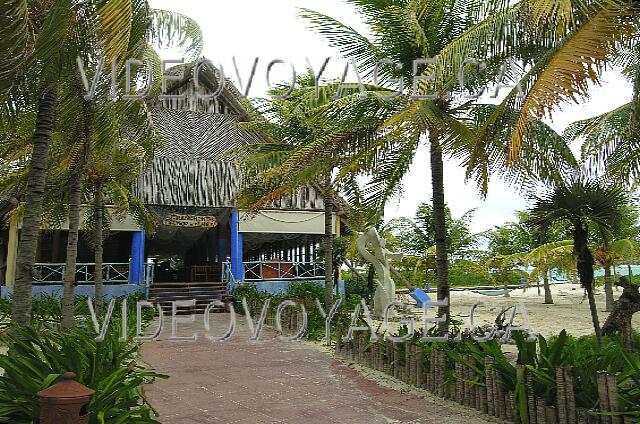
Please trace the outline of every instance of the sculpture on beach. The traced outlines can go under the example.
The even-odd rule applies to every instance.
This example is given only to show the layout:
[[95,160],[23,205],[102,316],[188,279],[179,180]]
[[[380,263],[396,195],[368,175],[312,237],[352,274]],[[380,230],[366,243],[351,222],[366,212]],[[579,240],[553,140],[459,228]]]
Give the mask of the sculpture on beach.
[[375,273],[374,283],[376,288],[374,296],[374,315],[379,317],[384,314],[384,307],[395,300],[395,283],[391,276],[391,260],[400,260],[404,256],[400,253],[395,253],[391,252],[385,248],[386,243],[386,239],[380,236],[375,228],[372,228],[367,231],[359,234],[357,241],[357,249],[361,256],[374,267]]

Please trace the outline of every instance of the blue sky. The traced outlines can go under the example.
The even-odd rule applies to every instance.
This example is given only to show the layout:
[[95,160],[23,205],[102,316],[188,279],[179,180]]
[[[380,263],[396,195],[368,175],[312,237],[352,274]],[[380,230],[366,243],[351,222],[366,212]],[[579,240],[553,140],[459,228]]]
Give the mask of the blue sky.
[[[236,58],[241,78],[246,82],[255,57],[260,57],[255,78],[249,97],[261,97],[267,88],[266,71],[269,61],[281,59],[292,63],[299,72],[305,71],[308,61],[317,70],[327,57],[332,57],[326,71],[327,76],[337,78],[341,76],[345,62],[335,50],[329,47],[319,35],[307,29],[304,22],[296,16],[300,8],[307,8],[326,13],[365,33],[366,28],[350,6],[339,0],[282,0],[274,1],[254,0],[214,1],[194,0],[149,0],[153,8],[170,10],[185,14],[195,19],[201,26],[204,36],[204,55],[215,63],[224,67],[227,76],[237,82],[232,59]],[[514,212],[527,207],[518,190],[494,178],[486,199],[481,199],[473,183],[465,184],[463,170],[454,162],[448,161],[445,165],[445,197],[455,217],[472,208],[477,208],[472,230],[479,232],[514,219]],[[562,131],[569,123],[605,112],[629,101],[632,87],[613,69],[604,75],[601,86],[592,87],[590,100],[578,105],[566,105],[553,113],[553,121],[547,120],[556,131]],[[424,147],[416,155],[409,174],[403,182],[404,193],[386,207],[385,219],[401,216],[412,217],[419,203],[430,201],[431,191],[428,148]],[[275,66],[271,76],[272,81],[291,79],[289,68],[282,66]],[[171,52],[162,52],[165,59],[173,58]]]

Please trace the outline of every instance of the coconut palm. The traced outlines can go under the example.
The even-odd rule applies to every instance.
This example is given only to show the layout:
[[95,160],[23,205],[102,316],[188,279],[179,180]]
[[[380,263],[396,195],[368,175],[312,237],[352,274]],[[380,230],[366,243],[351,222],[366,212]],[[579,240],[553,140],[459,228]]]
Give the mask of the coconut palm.
[[[508,176],[521,183],[527,177],[539,175],[544,178],[562,168],[569,150],[559,137],[540,136],[552,132],[536,120],[533,132],[538,142],[525,147],[526,172],[509,168],[505,153],[505,131],[495,129],[491,138],[484,137],[486,122],[498,109],[493,105],[472,106],[458,98],[450,98],[447,92],[456,88],[457,71],[446,75],[438,69],[437,84],[423,81],[414,88],[414,71],[428,76],[436,65],[414,70],[414,61],[450,53],[467,33],[482,23],[509,10],[508,2],[493,2],[485,3],[450,0],[432,1],[421,0],[389,1],[345,0],[359,11],[373,36],[368,38],[346,25],[328,16],[305,9],[302,14],[318,32],[322,34],[347,57],[355,60],[363,77],[374,76],[385,85],[400,80],[405,88],[397,99],[397,112],[382,126],[382,133],[393,136],[385,139],[373,150],[378,159],[369,161],[376,169],[369,188],[371,198],[383,202],[398,192],[399,185],[413,160],[417,148],[426,140],[430,150],[431,180],[436,242],[438,301],[449,299],[448,264],[444,196],[443,155],[453,156],[467,168],[467,176],[476,180],[484,194],[491,171]],[[475,87],[496,79],[500,68],[494,66],[468,80],[463,88]],[[448,332],[449,308],[447,304],[438,308],[438,315],[446,318],[440,325],[440,332]],[[376,66],[378,61],[390,59],[400,67]],[[478,143],[478,129],[480,132],[482,143]],[[555,160],[550,160],[549,151],[553,154]],[[363,166],[363,161],[354,166]]]
[[583,177],[576,177],[564,184],[558,185],[535,199],[534,204],[530,210],[529,224],[544,230],[556,222],[562,222],[571,226],[573,234],[573,252],[577,261],[577,269],[580,281],[587,293],[595,333],[601,345],[602,337],[594,295],[594,258],[589,246],[589,231],[590,227],[602,234],[612,234],[618,229],[624,218],[624,209],[628,203],[628,199],[623,189],[617,185]]
[[[153,145],[152,136],[131,138],[114,136],[112,142],[105,146],[94,148],[88,158],[85,173],[86,186],[93,204],[87,211],[85,230],[94,249],[95,272],[94,277],[96,312],[100,313],[102,309],[103,289],[103,277],[101,272],[103,261],[103,242],[108,237],[110,224],[114,215],[121,218],[128,215],[149,234],[153,234],[155,223],[153,215],[131,190],[145,164],[150,162]],[[121,127],[129,127],[130,123],[121,122]],[[120,119],[126,118],[127,115],[121,115]],[[107,204],[114,207],[106,208]]]
[[[334,96],[339,87],[336,83],[318,87],[316,96],[315,77],[310,73],[298,77],[297,86],[286,98],[259,99],[254,102],[254,120],[240,125],[263,136],[265,141],[237,150],[239,166],[245,171],[245,187],[239,195],[239,206],[258,208],[286,195],[296,188],[312,185],[322,193],[325,211],[325,234],[322,244],[322,252],[324,256],[326,300],[329,305],[333,300],[333,213],[336,208],[337,192],[346,184],[351,184],[352,192],[357,191],[351,174],[333,176],[333,172],[372,138],[381,122],[381,110],[371,113],[346,114],[337,119],[329,119],[322,112],[335,101]],[[280,96],[289,91],[289,87],[279,86],[271,92],[271,96]],[[357,98],[358,94],[350,94],[346,100]],[[366,100],[356,100],[366,104]]]
[[[96,5],[60,0],[30,4],[27,0],[3,3],[0,16],[8,20],[7,26],[3,25],[3,41],[0,47],[0,56],[3,61],[3,74],[12,78],[0,90],[3,113],[9,113],[12,119],[21,112],[35,113],[32,148],[25,200],[29,207],[25,209],[17,259],[17,273],[12,306],[12,320],[16,325],[27,326],[30,320],[32,269],[35,258],[36,246],[42,215],[42,209],[51,137],[55,127],[57,105],[60,95],[61,81],[73,81],[76,77],[76,57],[83,57],[100,45],[104,50],[108,59],[123,57],[130,48],[130,42],[135,45],[137,37],[145,33],[146,20],[140,18],[145,16],[145,4],[138,2],[103,1]],[[37,107],[32,106],[37,98]]]
[[[33,147],[29,153],[28,183],[25,192],[26,210],[24,217],[18,255],[18,261],[12,316],[18,325],[28,325],[30,312],[31,286],[31,272],[42,213],[51,138],[55,125],[59,125],[60,111],[72,109],[79,113],[77,122],[85,130],[75,133],[83,146],[75,153],[69,180],[72,194],[70,204],[70,242],[67,247],[67,272],[65,276],[65,300],[67,315],[71,314],[77,245],[82,173],[93,125],[90,101],[81,100],[76,58],[83,58],[86,64],[95,62],[101,51],[105,53],[107,64],[115,58],[119,70],[128,57],[147,58],[153,57],[148,43],[166,36],[179,34],[186,23],[184,17],[167,20],[167,12],[151,12],[145,1],[101,1],[94,7],[88,4],[75,5],[67,1],[60,0],[35,5],[20,16],[22,8],[27,2],[12,2],[0,15],[13,23],[16,18],[25,25],[9,25],[15,33],[6,35],[8,40],[23,38],[21,31],[26,31],[28,40],[35,40],[18,53],[9,43],[0,45],[2,55],[20,55],[28,66],[0,70],[15,77],[10,83],[0,88],[1,101],[9,116],[4,121],[9,123],[19,120],[18,116],[38,112],[34,120]],[[189,25],[186,37],[174,37],[180,44],[190,40],[199,46],[197,26]],[[41,98],[37,109],[29,108],[35,98]],[[66,316],[65,326],[72,325],[72,317]],[[71,107],[73,103],[83,105],[80,109]],[[150,33],[150,25],[153,20],[155,25]]]
[[[487,61],[486,71],[508,58],[514,61],[519,71],[505,74],[506,80],[516,84],[487,120],[480,134],[482,139],[491,140],[496,132],[507,130],[510,134],[508,158],[515,161],[521,157],[523,147],[528,143],[536,143],[530,131],[537,119],[552,113],[555,107],[566,101],[577,102],[588,94],[590,83],[596,83],[606,64],[617,58],[625,41],[637,34],[638,27],[633,2],[615,0],[568,2],[550,2],[543,0],[522,0],[513,3],[470,28],[462,35],[443,50],[433,68],[438,85],[446,85],[469,57]],[[470,74],[481,73],[474,64],[467,66],[474,69]]]
[[530,265],[534,267],[532,274],[536,279],[543,277],[544,297],[544,304],[554,304],[549,282],[549,272],[553,269],[572,269],[575,265],[575,260],[573,257],[573,241],[569,240],[562,240],[544,244],[535,248],[529,252],[510,255],[503,260],[508,263],[517,264]]

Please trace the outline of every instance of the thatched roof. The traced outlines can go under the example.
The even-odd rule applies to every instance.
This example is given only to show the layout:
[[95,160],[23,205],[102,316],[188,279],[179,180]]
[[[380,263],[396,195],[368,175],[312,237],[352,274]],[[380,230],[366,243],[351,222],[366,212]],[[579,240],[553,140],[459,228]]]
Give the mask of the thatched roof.
[[[238,122],[250,120],[250,115],[245,108],[243,97],[228,78],[216,99],[205,100],[198,98],[191,65],[183,65],[168,71],[176,75],[184,75],[183,80],[170,87],[170,94],[186,94],[185,99],[157,100],[152,103],[151,109],[157,133],[161,139],[161,146],[156,150],[151,168],[141,176],[136,191],[143,202],[149,205],[195,207],[233,207],[235,197],[240,189],[241,175],[228,153],[239,147],[258,142],[261,136],[239,127]],[[313,187],[304,187],[275,203],[274,208],[290,209],[323,210],[322,195]],[[218,92],[220,73],[215,67],[204,65],[199,72],[200,92],[206,94]]]

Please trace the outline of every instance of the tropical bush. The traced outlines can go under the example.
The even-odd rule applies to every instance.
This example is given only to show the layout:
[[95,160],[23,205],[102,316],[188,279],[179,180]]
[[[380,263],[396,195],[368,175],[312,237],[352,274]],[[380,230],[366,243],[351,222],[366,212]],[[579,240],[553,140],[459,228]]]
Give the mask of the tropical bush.
[[[369,289],[367,280],[363,276],[355,275],[350,271],[344,271],[342,275],[345,283],[345,292],[347,296],[352,295],[356,295],[366,299],[372,298],[373,294]],[[401,281],[396,281],[396,287],[401,287],[402,285]]]
[[[168,378],[163,375],[148,371],[136,364],[140,344],[130,342],[120,342],[120,323],[117,317],[111,324],[103,342],[95,342],[95,332],[81,329],[61,330],[51,327],[44,329],[21,329],[4,336],[4,342],[11,352],[0,356],[0,366],[5,372],[0,378],[0,422],[13,423],[36,423],[39,416],[39,403],[36,393],[58,382],[64,372],[75,372],[78,381],[95,391],[89,406],[91,423],[119,422],[134,423],[157,423],[153,416],[157,414],[145,398],[141,386],[158,378]],[[136,329],[130,326],[129,334],[132,338]]]
[[496,281],[493,275],[483,266],[475,262],[468,260],[461,259],[453,262],[449,271],[449,276],[452,287],[484,286],[493,285],[497,282]]
[[[325,336],[325,319],[317,307],[315,300],[319,300],[327,314],[329,309],[326,305],[324,297],[324,287],[314,282],[297,282],[291,284],[286,292],[281,295],[275,295],[259,290],[252,284],[243,284],[237,285],[233,292],[233,301],[236,312],[243,313],[242,298],[246,299],[249,311],[254,319],[260,315],[265,301],[270,299],[266,320],[267,324],[274,324],[278,305],[285,300],[292,300],[304,304],[307,314],[307,329],[304,337],[309,340],[319,340]],[[357,295],[348,295],[341,304],[331,324],[332,328],[331,338],[335,338],[335,328],[346,328],[350,322],[350,314],[355,309],[355,305],[360,303],[362,298]]]
[[[158,422],[151,417],[156,412],[143,396],[141,385],[166,376],[148,371],[136,364],[140,345],[132,341],[136,331],[136,302],[142,297],[138,295],[127,297],[127,326],[128,340],[120,343],[121,325],[121,305],[124,298],[117,299],[105,340],[101,342],[94,341],[96,336],[85,297],[76,297],[74,306],[77,328],[73,330],[63,330],[59,328],[62,317],[61,300],[52,296],[45,295],[33,300],[33,328],[16,330],[2,334],[1,342],[10,351],[0,356],[0,366],[5,372],[0,378],[0,422],[21,423],[37,422],[39,415],[39,402],[36,394],[59,381],[65,372],[75,372],[78,381],[95,391],[90,406],[90,423],[116,422],[139,423],[151,423]],[[143,326],[147,326],[153,318],[154,311],[144,307],[142,318]],[[0,304],[0,314],[9,315],[11,306],[10,301],[4,299]]]
[[[621,402],[619,409],[629,415],[640,415],[640,354],[637,350],[629,351],[617,338],[606,338],[600,350],[596,336],[572,337],[563,330],[559,335],[548,338],[541,336],[535,341],[530,341],[519,331],[512,332],[512,341],[517,350],[514,356],[506,354],[500,342],[496,340],[477,342],[465,334],[461,342],[438,343],[426,343],[421,340],[423,334],[417,330],[413,343],[420,345],[424,351],[423,362],[424,369],[429,369],[429,352],[434,349],[445,351],[447,356],[446,369],[447,382],[452,383],[456,378],[454,367],[456,363],[464,364],[474,371],[474,384],[485,386],[485,359],[492,358],[499,381],[505,392],[515,392],[516,402],[516,414],[523,422],[527,422],[527,411],[526,396],[523,376],[517,374],[519,365],[533,377],[533,387],[535,396],[546,401],[548,406],[557,404],[556,368],[571,367],[573,372],[576,407],[591,410],[600,409],[597,377],[599,372],[606,372],[616,375]],[[406,327],[398,329],[397,336],[407,334]],[[471,364],[464,356],[469,354],[475,361]],[[640,346],[640,335],[636,339],[636,346]],[[405,344],[400,344],[401,351]]]

